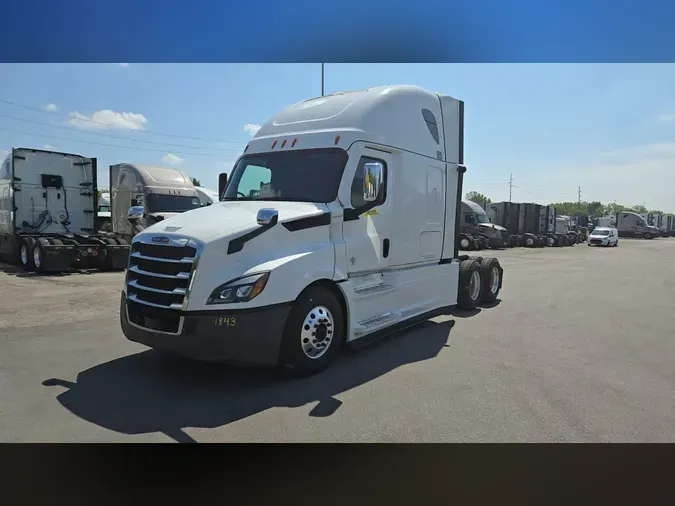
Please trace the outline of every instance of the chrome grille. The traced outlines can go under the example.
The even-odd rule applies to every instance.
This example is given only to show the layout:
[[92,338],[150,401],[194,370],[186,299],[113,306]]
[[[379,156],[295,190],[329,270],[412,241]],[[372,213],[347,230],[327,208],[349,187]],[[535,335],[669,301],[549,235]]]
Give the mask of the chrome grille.
[[166,236],[158,234],[144,235],[136,238],[132,243],[126,281],[127,299],[149,307],[177,310],[185,309],[191,280],[202,246],[193,239],[176,236]]

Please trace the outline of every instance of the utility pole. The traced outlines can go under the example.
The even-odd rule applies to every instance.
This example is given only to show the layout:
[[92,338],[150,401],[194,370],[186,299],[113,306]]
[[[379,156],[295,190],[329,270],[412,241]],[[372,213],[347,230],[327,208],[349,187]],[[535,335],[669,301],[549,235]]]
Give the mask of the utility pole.
[[578,190],[578,203],[580,206],[581,200],[581,188],[579,185]]
[[509,202],[513,201],[512,200],[512,183],[513,179],[512,174],[510,174],[509,185]]
[[324,64],[323,62],[321,65],[321,96],[324,96],[324,90],[325,92],[324,84],[325,80],[324,77],[325,73]]

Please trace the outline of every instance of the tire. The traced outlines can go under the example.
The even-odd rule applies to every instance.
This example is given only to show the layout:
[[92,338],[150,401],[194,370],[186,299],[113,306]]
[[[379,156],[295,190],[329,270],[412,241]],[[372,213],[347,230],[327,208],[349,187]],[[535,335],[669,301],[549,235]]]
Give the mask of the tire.
[[33,249],[33,265],[36,271],[43,273],[46,269],[45,265],[46,261],[46,252],[44,246],[49,245],[49,241],[43,238],[39,238],[35,243]]
[[476,308],[481,299],[482,294],[481,271],[481,264],[475,260],[470,259],[461,262],[459,268],[458,293],[458,297],[457,304],[460,309],[467,310],[472,310]]
[[480,269],[482,289],[481,300],[483,302],[490,303],[496,300],[500,291],[502,282],[503,271],[497,258],[493,258],[485,257],[482,262]]
[[644,239],[652,239],[652,237],[650,233],[648,232],[644,234]]
[[344,312],[340,303],[332,292],[326,288],[319,286],[308,288],[297,298],[292,307],[283,332],[280,359],[280,365],[290,368],[296,375],[305,376],[316,374],[326,369],[336,357],[345,338]]
[[534,239],[530,237],[526,237],[524,242],[526,247],[534,247]]
[[469,250],[471,243],[471,242],[466,236],[462,235],[460,238],[459,247],[459,249],[465,251]]
[[34,269],[33,260],[33,249],[35,242],[34,238],[29,237],[25,237],[27,238],[22,238],[19,247],[19,261],[23,268],[27,271],[31,271]]

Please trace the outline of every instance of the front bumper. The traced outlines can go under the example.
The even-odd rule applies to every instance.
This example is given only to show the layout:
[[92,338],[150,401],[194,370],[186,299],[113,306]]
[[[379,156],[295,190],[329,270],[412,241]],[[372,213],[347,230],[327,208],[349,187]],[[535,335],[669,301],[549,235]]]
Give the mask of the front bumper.
[[609,241],[608,240],[598,239],[593,239],[593,238],[588,240],[588,243],[592,245],[605,246],[607,245]]
[[193,312],[156,309],[128,300],[123,292],[121,296],[120,317],[122,330],[127,339],[157,349],[171,352],[198,360],[213,361],[235,364],[262,365],[277,365],[285,323],[291,307],[290,303],[244,310],[220,310]]

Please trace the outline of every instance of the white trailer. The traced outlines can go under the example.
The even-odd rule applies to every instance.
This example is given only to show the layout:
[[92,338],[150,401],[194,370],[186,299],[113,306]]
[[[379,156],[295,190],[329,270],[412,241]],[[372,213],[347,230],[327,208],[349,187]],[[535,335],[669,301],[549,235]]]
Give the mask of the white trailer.
[[25,148],[14,148],[0,166],[0,257],[9,262],[21,264],[26,270],[49,271],[62,271],[77,267],[92,267],[106,269],[122,269],[126,267],[129,251],[129,244],[96,232],[96,216],[98,205],[96,158],[88,158],[80,155]]
[[237,162],[225,187],[218,190],[224,201],[169,218],[142,231],[134,237],[127,276],[121,296],[121,327],[128,340],[202,360],[285,366],[305,375],[319,372],[329,365],[342,345],[375,338],[426,319],[456,305],[468,309],[496,299],[502,285],[502,268],[496,258],[458,256],[458,235],[464,165],[464,102],[412,86],[387,86],[308,99],[284,109],[263,125]]

